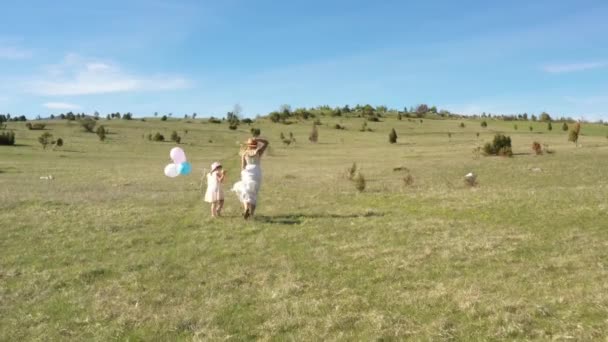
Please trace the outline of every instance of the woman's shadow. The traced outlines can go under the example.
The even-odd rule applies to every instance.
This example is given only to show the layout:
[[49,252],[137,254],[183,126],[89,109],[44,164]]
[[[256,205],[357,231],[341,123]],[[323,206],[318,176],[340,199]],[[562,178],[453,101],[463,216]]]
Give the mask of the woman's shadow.
[[366,212],[359,214],[326,214],[322,213],[316,214],[304,214],[300,213],[281,215],[262,215],[256,216],[255,220],[264,223],[275,224],[294,225],[301,224],[304,219],[344,219],[351,218],[374,217],[381,217],[385,215],[383,213],[371,212]]

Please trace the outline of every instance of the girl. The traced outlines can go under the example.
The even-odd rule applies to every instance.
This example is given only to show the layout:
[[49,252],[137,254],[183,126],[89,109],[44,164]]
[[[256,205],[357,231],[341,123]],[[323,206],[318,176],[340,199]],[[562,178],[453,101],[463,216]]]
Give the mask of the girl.
[[211,172],[207,174],[207,189],[204,197],[205,202],[211,203],[211,215],[215,218],[221,215],[224,203],[224,194],[222,184],[225,178],[225,172],[219,162],[214,162],[211,166]]

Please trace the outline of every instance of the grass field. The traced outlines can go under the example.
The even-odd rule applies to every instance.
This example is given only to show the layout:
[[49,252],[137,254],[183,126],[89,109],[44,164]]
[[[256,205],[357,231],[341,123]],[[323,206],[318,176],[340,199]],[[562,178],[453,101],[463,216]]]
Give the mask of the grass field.
[[[358,132],[362,119],[342,119],[346,131],[331,128],[339,120],[326,118],[319,130],[319,144],[307,142],[312,123],[285,125],[262,121],[255,124],[271,142],[271,149],[263,161],[264,179],[256,221],[243,222],[236,197],[227,191],[226,218],[212,220],[200,190],[201,172],[217,159],[228,170],[228,188],[239,176],[238,142],[250,136],[248,125],[231,132],[225,124],[212,124],[197,120],[99,121],[112,132],[104,143],[72,122],[50,121],[46,131],[66,141],[62,148],[43,151],[36,140],[41,131],[28,131],[22,123],[8,123],[16,133],[17,147],[0,146],[0,341],[46,340],[340,340],[528,340],[608,340],[608,126],[583,125],[579,148],[574,145],[556,122],[549,133],[544,123],[515,123],[490,120],[484,130],[477,121],[441,120],[408,121],[389,118],[380,123],[368,123],[374,132]],[[159,131],[167,136],[176,129],[195,172],[171,180],[162,174],[172,143],[150,142],[142,136]],[[473,148],[491,140],[497,130],[513,137],[514,158],[474,157]],[[367,180],[367,189],[359,194],[343,173],[355,161]],[[548,144],[555,153],[537,156],[530,153],[533,140]],[[298,144],[288,147],[280,144],[279,134],[293,132]],[[472,189],[463,184],[464,174],[474,171],[480,184]],[[406,187],[398,167],[407,167],[415,182]],[[388,133],[394,126],[399,137],[398,144],[388,144]],[[51,173],[53,181],[39,179]]]

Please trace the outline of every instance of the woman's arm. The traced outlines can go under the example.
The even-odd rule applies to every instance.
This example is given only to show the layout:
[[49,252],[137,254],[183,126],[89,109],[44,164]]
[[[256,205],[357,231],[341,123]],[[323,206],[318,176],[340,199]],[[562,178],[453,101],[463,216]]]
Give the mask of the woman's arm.
[[241,157],[241,170],[244,170],[246,165],[245,155],[243,154]]
[[259,138],[257,138],[256,141],[262,143],[262,145],[259,149],[258,147],[257,154],[260,156],[262,156],[269,144],[269,143],[267,140]]

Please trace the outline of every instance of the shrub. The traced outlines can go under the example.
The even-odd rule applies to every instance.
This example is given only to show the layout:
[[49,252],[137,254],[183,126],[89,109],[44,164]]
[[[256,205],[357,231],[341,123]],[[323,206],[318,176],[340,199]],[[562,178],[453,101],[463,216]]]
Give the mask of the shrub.
[[486,128],[487,127],[487,123],[485,120],[481,122],[481,126],[482,128]]
[[414,181],[414,179],[412,175],[408,173],[402,180],[404,186],[409,186],[413,185]]
[[580,132],[580,123],[577,122],[574,126],[570,131],[568,140],[575,143],[577,146]]
[[346,127],[339,124],[335,124],[334,127],[334,129],[340,130],[344,130],[345,128]]
[[261,133],[261,130],[258,128],[251,128],[251,130],[250,131],[253,137],[259,137]]
[[102,125],[97,128],[96,133],[100,141],[105,141],[106,137],[106,135],[108,132],[103,125]]
[[535,153],[537,155],[541,155],[543,152],[541,144],[535,141],[534,141],[532,145],[532,149]]
[[284,136],[283,132],[280,132],[280,140],[285,140],[285,136]]
[[478,131],[476,134],[477,139],[478,137],[479,139],[480,134]]
[[58,138],[56,142],[55,141],[55,146],[58,147],[62,147],[64,143],[62,138]]
[[212,117],[211,116],[208,120],[209,123],[220,124],[221,124],[222,121],[219,119]]
[[464,122],[461,122],[459,126],[462,128],[465,128],[465,126]]
[[166,115],[164,115],[161,117],[161,121],[167,121],[167,119],[168,119]]
[[512,155],[511,142],[511,138],[507,136],[500,134],[496,134],[494,138],[492,143],[486,143],[484,146],[483,151],[485,155],[495,155],[511,157]]
[[238,124],[234,123],[229,123],[229,129],[232,130],[236,130],[238,128]]
[[181,141],[181,138],[176,131],[173,131],[170,137],[171,141],[176,142],[178,145]]
[[562,130],[564,131],[568,131],[569,128],[566,122],[563,122],[562,126]]
[[550,121],[549,121],[547,125],[547,129],[548,131],[552,131],[552,125]]
[[317,118],[316,120],[315,118],[314,124],[317,125],[322,125],[322,124],[321,120]]
[[358,172],[354,178],[353,180],[355,188],[360,192],[364,191],[366,187],[366,181],[362,173]]
[[46,124],[40,123],[35,123],[33,124],[27,121],[26,126],[29,130],[44,130],[46,126]]
[[533,126],[529,126],[529,131],[533,132],[531,131],[533,131]]
[[163,135],[158,132],[156,132],[152,137],[152,141],[163,142],[165,139]]
[[47,145],[51,144],[52,142],[52,134],[45,132],[39,137],[38,138],[38,142],[42,145],[43,149],[46,149]]
[[86,118],[79,121],[80,125],[84,128],[86,132],[93,133],[95,132],[94,129],[96,125],[97,122],[93,119],[89,118]]
[[353,162],[352,166],[346,170],[346,176],[348,180],[353,180],[355,176],[357,173],[357,166],[356,162]]
[[15,143],[15,135],[13,131],[7,131],[5,132],[0,132],[0,145],[14,145]]
[[240,121],[242,122],[249,125],[253,123],[253,120],[249,118],[246,118]]
[[309,141],[313,143],[319,142],[318,141],[318,130],[317,126],[316,121],[313,124],[312,130],[309,136]]
[[448,135],[448,139],[451,141],[452,134],[453,133],[449,132],[446,134]]
[[394,144],[397,142],[397,137],[398,139],[396,132],[393,128],[389,134],[389,143]]
[[402,119],[402,114],[400,113],[397,114],[397,119],[401,121]]
[[516,123],[514,126],[514,130],[518,130],[518,126]]

